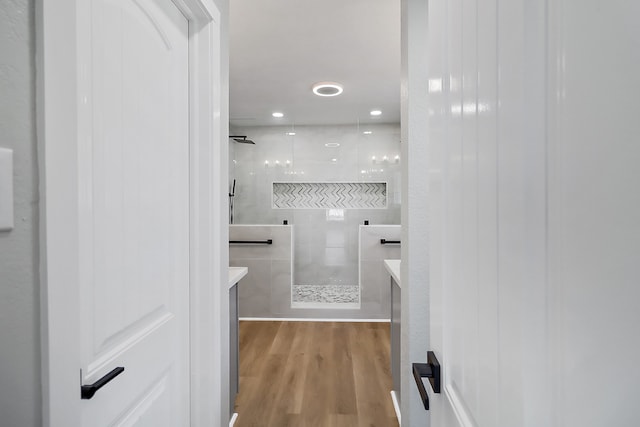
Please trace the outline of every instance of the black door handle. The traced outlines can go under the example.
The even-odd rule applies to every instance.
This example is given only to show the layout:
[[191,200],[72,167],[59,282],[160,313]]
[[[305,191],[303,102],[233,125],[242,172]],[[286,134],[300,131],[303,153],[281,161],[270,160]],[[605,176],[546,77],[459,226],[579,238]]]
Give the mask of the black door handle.
[[94,383],[90,385],[81,385],[81,399],[91,399],[97,391],[108,383],[125,370],[125,367],[116,367],[111,371]]
[[428,351],[427,356],[427,363],[412,363],[413,371],[413,375],[417,385],[424,406],[426,410],[429,410],[429,400],[422,378],[428,378],[434,392],[439,394],[441,390],[441,384],[440,365],[433,351]]

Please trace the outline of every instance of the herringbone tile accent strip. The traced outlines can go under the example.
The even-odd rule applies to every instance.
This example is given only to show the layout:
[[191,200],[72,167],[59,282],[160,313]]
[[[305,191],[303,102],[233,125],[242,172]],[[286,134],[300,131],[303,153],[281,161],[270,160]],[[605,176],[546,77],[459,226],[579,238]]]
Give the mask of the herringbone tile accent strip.
[[380,182],[343,183],[325,182],[313,183],[295,182],[273,183],[273,208],[296,209],[378,209],[387,208],[386,183]]

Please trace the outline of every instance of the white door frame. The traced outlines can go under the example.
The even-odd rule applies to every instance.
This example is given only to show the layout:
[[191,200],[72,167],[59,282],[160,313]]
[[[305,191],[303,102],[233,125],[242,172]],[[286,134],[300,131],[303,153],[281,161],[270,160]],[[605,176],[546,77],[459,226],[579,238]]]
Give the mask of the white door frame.
[[401,90],[402,190],[401,222],[402,226],[401,269],[402,292],[401,297],[401,402],[402,424],[412,426],[430,426],[429,412],[425,410],[412,374],[411,363],[425,363],[427,354],[430,349],[429,310],[429,266],[430,248],[429,223],[426,216],[430,209],[427,196],[430,173],[428,166],[428,133],[427,114],[428,110],[427,51],[429,39],[428,12],[429,3],[422,0],[401,0],[402,76]]
[[[67,309],[78,305],[78,252],[77,165],[79,137],[78,104],[82,102],[79,89],[84,70],[77,66],[78,28],[88,24],[77,19],[76,0],[58,0],[54,2],[40,0],[36,11],[37,53],[38,158],[40,175],[41,336],[42,355],[43,418],[44,426],[80,426],[80,359],[66,357],[66,349],[78,345],[80,329],[76,311]],[[190,341],[191,426],[225,425],[228,421],[228,364],[228,313],[227,298],[228,237],[226,195],[228,178],[227,109],[224,103],[228,86],[223,84],[226,47],[221,25],[222,16],[215,0],[172,0],[189,21],[190,145]],[[66,338],[52,340],[53,336]]]

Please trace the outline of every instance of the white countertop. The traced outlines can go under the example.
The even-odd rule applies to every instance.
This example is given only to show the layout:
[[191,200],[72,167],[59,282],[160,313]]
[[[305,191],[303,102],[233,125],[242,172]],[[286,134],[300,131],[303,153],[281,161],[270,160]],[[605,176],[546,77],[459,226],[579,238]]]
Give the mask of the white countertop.
[[248,268],[246,267],[229,267],[228,286],[230,288],[233,286],[243,278],[248,272]]
[[401,288],[400,271],[401,260],[396,259],[392,259],[390,260],[384,260],[384,263],[385,267],[392,277]]

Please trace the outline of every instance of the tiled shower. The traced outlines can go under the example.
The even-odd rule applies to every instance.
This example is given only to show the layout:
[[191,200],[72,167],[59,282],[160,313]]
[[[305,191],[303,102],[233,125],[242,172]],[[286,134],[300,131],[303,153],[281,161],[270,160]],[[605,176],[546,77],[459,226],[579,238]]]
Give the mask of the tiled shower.
[[[242,225],[291,225],[293,249],[291,264],[292,270],[289,277],[281,271],[271,277],[267,272],[268,248],[263,248],[264,257],[261,261],[261,279],[241,290],[240,316],[249,316],[264,312],[263,317],[373,318],[378,316],[365,310],[367,296],[378,293],[363,293],[359,281],[359,226],[367,222],[372,225],[400,223],[400,126],[392,124],[284,127],[284,126],[232,128],[233,135],[247,135],[256,145],[230,142],[230,184],[235,181],[233,223],[238,225],[233,233],[247,233],[236,229]],[[257,258],[234,259],[232,255],[231,262],[248,264],[260,262]],[[257,293],[263,296],[247,303],[243,314],[243,294],[248,302]],[[242,249],[234,248],[233,254],[242,254]],[[253,307],[261,302],[271,307]],[[259,254],[261,249],[252,249],[252,254]]]

